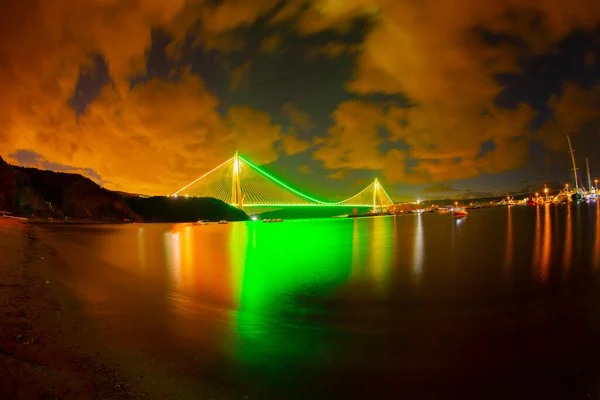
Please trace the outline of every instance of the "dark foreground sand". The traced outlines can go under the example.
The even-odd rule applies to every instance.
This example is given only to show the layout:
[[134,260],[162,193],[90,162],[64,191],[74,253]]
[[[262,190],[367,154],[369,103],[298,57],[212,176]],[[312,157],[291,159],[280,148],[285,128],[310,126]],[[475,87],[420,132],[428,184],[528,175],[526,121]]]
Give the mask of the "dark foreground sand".
[[218,400],[248,398],[237,394],[230,388],[215,388],[189,376],[183,372],[173,370],[173,366],[111,341],[106,331],[87,315],[83,307],[59,277],[60,262],[51,246],[43,227],[0,217],[0,400],[59,399],[209,399]]
[[141,389],[143,376],[126,376],[119,366],[111,363],[93,350],[100,350],[100,346],[95,344],[94,335],[86,325],[84,316],[62,285],[55,280],[51,265],[52,254],[38,238],[36,228],[27,224],[0,218],[0,399],[85,399],[106,398],[119,399],[159,397]]
[[54,281],[49,263],[51,258],[48,251],[37,238],[34,227],[23,223],[0,219],[0,393],[4,399],[122,398],[145,397],[143,393],[133,391],[130,379],[125,377],[118,367],[101,362],[98,355],[91,354],[82,348],[91,348],[84,341],[91,341],[86,335],[86,328],[78,321],[76,308],[69,306],[64,290]]

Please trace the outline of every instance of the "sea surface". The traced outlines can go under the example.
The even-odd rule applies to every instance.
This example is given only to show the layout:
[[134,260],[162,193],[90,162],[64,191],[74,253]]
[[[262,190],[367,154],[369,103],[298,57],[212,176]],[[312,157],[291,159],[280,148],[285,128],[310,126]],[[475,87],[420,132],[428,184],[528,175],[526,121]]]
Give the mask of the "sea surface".
[[162,366],[164,373],[182,380],[199,399],[208,388],[241,399],[316,399],[591,398],[597,398],[600,387],[600,300],[598,286],[600,259],[600,203],[470,210],[468,217],[458,220],[451,215],[426,214],[350,219],[285,220],[281,223],[250,222],[196,226],[191,224],[49,225],[41,228],[60,261],[60,274],[96,324],[105,328],[110,341],[127,353]]

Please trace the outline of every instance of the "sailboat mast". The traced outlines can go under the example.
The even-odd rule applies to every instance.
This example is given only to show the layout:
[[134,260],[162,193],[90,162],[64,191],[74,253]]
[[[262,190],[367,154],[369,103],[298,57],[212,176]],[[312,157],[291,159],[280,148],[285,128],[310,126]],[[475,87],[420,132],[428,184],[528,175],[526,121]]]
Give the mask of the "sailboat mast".
[[592,186],[591,183],[590,172],[589,167],[588,158],[586,158],[586,164],[587,176],[588,186],[588,190],[591,190]]
[[576,166],[574,155],[574,152],[572,148],[570,139],[569,135],[567,135],[568,145],[569,143],[569,148],[572,160],[574,176],[575,180],[575,188],[578,189],[577,169]]

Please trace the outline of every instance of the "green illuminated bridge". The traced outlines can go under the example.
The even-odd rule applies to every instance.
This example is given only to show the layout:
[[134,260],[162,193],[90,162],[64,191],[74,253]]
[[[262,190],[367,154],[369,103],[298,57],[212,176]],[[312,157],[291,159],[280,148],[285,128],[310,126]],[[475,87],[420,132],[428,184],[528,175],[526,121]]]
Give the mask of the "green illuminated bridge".
[[298,206],[328,206],[371,207],[375,210],[391,206],[393,202],[377,179],[358,193],[342,201],[336,202],[328,202],[316,199],[293,188],[279,180],[236,153],[234,156],[174,193],[173,197],[181,196],[194,197],[213,197],[240,208],[245,207]]

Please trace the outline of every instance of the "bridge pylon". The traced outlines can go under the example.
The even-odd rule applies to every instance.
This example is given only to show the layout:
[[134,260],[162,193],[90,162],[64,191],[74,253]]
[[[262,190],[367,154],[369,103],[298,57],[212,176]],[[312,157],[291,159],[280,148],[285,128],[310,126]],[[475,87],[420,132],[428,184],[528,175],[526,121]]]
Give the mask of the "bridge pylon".
[[380,183],[379,182],[378,178],[375,178],[373,184],[373,199],[372,210],[373,212],[377,212],[378,210],[383,211],[383,206],[382,187]]
[[241,164],[239,156],[237,150],[233,159],[232,187],[231,204],[241,209],[242,209],[243,205],[242,206],[243,200],[243,196],[241,192],[240,176],[241,170]]

